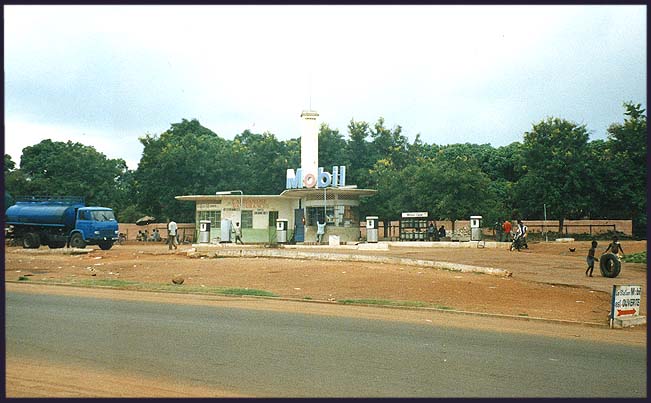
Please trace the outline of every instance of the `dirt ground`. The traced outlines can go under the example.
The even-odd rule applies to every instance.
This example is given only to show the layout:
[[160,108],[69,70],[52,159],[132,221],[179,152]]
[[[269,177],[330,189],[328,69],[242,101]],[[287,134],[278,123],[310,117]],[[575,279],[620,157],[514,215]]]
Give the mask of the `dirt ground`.
[[[269,291],[281,297],[303,301],[325,301],[325,305],[301,303],[303,312],[327,306],[352,312],[359,308],[382,313],[382,319],[404,320],[407,316],[426,314],[422,312],[405,314],[405,310],[342,306],[333,303],[349,299],[364,299],[425,302],[436,308],[490,314],[511,315],[531,331],[536,332],[536,321],[521,321],[525,317],[607,325],[613,284],[641,284],[643,290],[641,314],[646,316],[647,264],[623,263],[621,274],[614,279],[602,277],[597,266],[592,277],[585,277],[585,258],[590,242],[550,243],[531,243],[529,251],[511,252],[507,249],[422,247],[408,246],[392,247],[387,251],[354,251],[324,246],[300,250],[347,254],[354,253],[420,259],[505,269],[513,274],[509,277],[476,273],[465,273],[414,266],[340,261],[296,260],[273,258],[189,258],[186,253],[193,246],[181,245],[177,251],[170,252],[164,244],[131,242],[105,251],[92,247],[91,253],[78,255],[65,254],[42,247],[38,250],[27,250],[17,247],[6,247],[5,252],[5,281],[9,289],[37,289],[36,284],[57,282],[76,285],[84,280],[115,279],[148,283],[171,284],[174,277],[180,276],[185,280],[179,287],[212,287],[245,288]],[[68,380],[56,376],[61,373],[46,363],[27,362],[16,357],[7,358],[7,396],[116,396],[95,387],[85,391],[69,386],[75,374],[83,374],[83,369],[68,369]],[[164,388],[155,380],[142,380],[123,390],[125,396],[236,396],[231,392]],[[23,379],[22,371],[41,367],[41,378],[49,381],[36,387]],[[646,251],[646,241],[623,241],[622,245],[627,254]],[[646,325],[619,331],[637,334],[634,340],[645,342]],[[104,293],[130,295],[134,298],[150,298],[152,293],[100,290]],[[484,320],[503,320],[465,315],[468,327],[477,326]],[[224,296],[223,301],[242,301],[246,300]],[[601,251],[607,242],[600,243]]]
[[[246,288],[269,291],[281,297],[310,300],[339,301],[350,299],[368,299],[424,302],[445,309],[606,324],[610,308],[612,284],[641,284],[646,291],[646,264],[623,263],[621,274],[614,279],[602,277],[597,266],[592,277],[585,277],[586,258],[589,242],[560,243],[556,242],[531,244],[529,249],[521,252],[490,248],[393,247],[386,251],[354,251],[326,246],[300,250],[348,254],[353,253],[412,258],[505,269],[513,273],[511,277],[474,273],[465,273],[414,266],[341,261],[295,260],[272,258],[189,258],[186,252],[192,245],[181,245],[178,250],[170,252],[164,244],[135,242],[114,246],[111,250],[103,251],[94,247],[91,253],[80,255],[61,254],[43,247],[38,250],[26,250],[19,247],[7,247],[5,257],[5,280],[17,280],[22,277],[25,282],[50,282],[78,283],[83,280],[115,279],[151,283],[170,284],[173,277],[180,276],[185,280],[179,288],[191,286]],[[622,242],[626,254],[646,250],[646,241]],[[643,291],[641,315],[646,315],[646,296]]]

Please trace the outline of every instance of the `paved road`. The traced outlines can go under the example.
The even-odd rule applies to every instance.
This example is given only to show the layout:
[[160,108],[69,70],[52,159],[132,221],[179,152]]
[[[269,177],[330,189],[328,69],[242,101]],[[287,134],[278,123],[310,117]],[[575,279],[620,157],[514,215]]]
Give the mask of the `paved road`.
[[365,397],[646,397],[646,348],[542,337],[506,334],[375,320],[305,315],[233,308],[201,306],[6,292],[6,352],[8,356],[40,359],[92,368],[135,371],[146,376],[161,376],[195,384],[201,384],[254,396]]

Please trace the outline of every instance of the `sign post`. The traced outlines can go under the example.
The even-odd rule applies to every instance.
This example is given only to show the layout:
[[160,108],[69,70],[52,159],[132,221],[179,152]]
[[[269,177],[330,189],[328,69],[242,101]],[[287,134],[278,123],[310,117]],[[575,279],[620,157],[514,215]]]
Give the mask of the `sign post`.
[[611,304],[610,323],[610,327],[613,328],[616,320],[622,322],[626,320],[633,320],[633,321],[639,317],[640,306],[642,293],[642,285],[613,285]]

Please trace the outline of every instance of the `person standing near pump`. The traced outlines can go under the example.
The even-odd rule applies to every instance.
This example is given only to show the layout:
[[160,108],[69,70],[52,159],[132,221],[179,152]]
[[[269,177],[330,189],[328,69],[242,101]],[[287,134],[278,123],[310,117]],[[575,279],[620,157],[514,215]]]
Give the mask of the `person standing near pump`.
[[168,232],[168,237],[167,242],[169,250],[172,250],[172,248],[177,249],[176,237],[177,235],[177,223],[172,220],[170,220],[167,226]]
[[317,223],[317,227],[316,240],[317,244],[321,244],[325,230],[326,224],[324,220],[320,219]]
[[239,222],[236,222],[234,230],[235,234],[235,243],[237,244],[238,241],[243,245],[241,229],[240,224]]

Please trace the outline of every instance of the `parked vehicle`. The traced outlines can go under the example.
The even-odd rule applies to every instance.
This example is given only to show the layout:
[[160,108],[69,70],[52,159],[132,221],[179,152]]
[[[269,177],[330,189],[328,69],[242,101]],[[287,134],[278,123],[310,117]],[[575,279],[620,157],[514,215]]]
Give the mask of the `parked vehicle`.
[[62,248],[68,245],[74,248],[84,248],[88,245],[97,245],[104,250],[109,250],[118,239],[118,223],[111,208],[85,206],[83,198],[79,197],[64,197],[32,196],[17,198],[17,203],[6,209],[6,236],[13,239],[25,248],[38,248],[42,245],[46,245],[51,248]]

